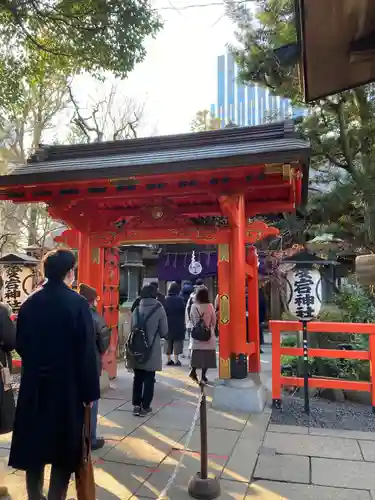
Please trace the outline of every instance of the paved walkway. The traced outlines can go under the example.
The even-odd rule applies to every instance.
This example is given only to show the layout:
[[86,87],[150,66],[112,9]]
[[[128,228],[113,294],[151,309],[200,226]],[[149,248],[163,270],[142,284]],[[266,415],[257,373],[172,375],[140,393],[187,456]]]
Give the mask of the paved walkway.
[[[267,407],[263,415],[253,416],[223,413],[209,409],[209,471],[220,477],[222,492],[221,499],[230,500],[274,500],[282,498],[294,500],[375,500],[375,434],[275,425],[269,423],[271,410]],[[198,388],[192,384],[188,377],[188,367],[179,368],[169,367],[157,375],[156,393],[153,406],[154,414],[144,419],[135,418],[131,412],[131,390],[132,376],[120,366],[119,375],[100,403],[100,425],[99,434],[107,439],[106,448],[94,453],[98,500],[156,499],[169,479],[180,456],[184,440],[192,420],[198,397]],[[188,499],[187,488],[188,479],[199,470],[199,427],[197,427],[190,443],[188,453],[167,498],[175,500]],[[25,500],[26,496],[23,472],[6,468],[5,484],[9,487],[12,499]],[[0,436],[0,459],[6,464],[11,436]],[[270,356],[268,352],[263,358],[265,377],[270,366]],[[73,481],[69,493],[69,498],[76,498]],[[212,394],[212,388],[208,388],[209,400]]]

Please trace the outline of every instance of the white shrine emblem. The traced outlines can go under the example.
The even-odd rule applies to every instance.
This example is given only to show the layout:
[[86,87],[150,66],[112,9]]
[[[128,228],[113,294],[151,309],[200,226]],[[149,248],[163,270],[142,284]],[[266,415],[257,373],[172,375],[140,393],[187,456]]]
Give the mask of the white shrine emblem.
[[199,263],[201,262],[194,261],[196,262],[191,262],[189,266],[189,272],[194,275],[199,275],[202,271],[202,265]]
[[192,252],[191,262],[188,267],[189,271],[192,275],[199,275],[202,271],[203,270],[202,266],[199,262],[195,260],[195,251]]

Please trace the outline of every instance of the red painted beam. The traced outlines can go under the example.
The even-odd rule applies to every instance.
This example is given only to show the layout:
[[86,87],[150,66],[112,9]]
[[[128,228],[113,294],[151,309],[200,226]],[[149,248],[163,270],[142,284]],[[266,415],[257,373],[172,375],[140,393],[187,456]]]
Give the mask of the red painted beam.
[[[240,192],[245,193],[263,189],[267,190],[278,189],[288,191],[291,187],[290,182],[278,174],[268,175],[261,179],[255,177],[251,180],[246,180],[246,175],[238,176],[230,176],[217,172],[210,178],[193,177],[190,181],[186,180],[186,185],[180,187],[180,182],[185,182],[184,178],[167,178],[164,183],[159,179],[152,178],[147,182],[145,177],[140,179],[135,189],[129,186],[119,190],[118,185],[114,185],[106,181],[99,183],[95,182],[83,185],[79,183],[61,186],[53,185],[6,188],[3,192],[0,188],[0,199],[7,200],[12,200],[18,203],[26,203],[43,201],[51,204],[75,200],[91,200],[126,199],[133,200],[146,197],[147,198],[184,197],[192,195],[200,195],[204,201],[209,193],[215,196]],[[25,196],[21,197],[10,195],[19,191],[24,192]],[[212,183],[211,179],[218,179],[218,183]],[[128,185],[124,180],[123,186]]]
[[[229,242],[230,228],[196,227],[189,227],[174,229],[159,228],[149,229],[140,229],[108,231],[96,231],[91,233],[92,247],[110,247],[131,242],[148,243],[156,242],[163,243],[170,241],[179,242],[188,242],[216,244]],[[276,235],[279,233],[278,229],[267,226],[263,221],[256,221],[247,225],[245,237],[246,243],[253,243],[270,235]],[[75,229],[65,230],[62,235],[56,237],[56,241],[62,243],[66,244],[75,249],[78,244],[79,232]]]

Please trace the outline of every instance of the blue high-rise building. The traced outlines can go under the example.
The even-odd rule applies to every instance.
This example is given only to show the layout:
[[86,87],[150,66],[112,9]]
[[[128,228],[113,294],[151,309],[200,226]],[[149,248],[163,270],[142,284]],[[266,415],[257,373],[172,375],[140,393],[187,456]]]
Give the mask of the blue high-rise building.
[[285,98],[273,95],[268,89],[257,84],[244,85],[238,82],[238,67],[235,62],[232,54],[227,53],[218,57],[217,88],[217,103],[211,105],[211,113],[216,117],[220,118],[223,127],[230,122],[241,126],[256,125],[263,124],[272,121],[294,118],[307,114],[307,110],[303,108],[293,107],[290,100]]

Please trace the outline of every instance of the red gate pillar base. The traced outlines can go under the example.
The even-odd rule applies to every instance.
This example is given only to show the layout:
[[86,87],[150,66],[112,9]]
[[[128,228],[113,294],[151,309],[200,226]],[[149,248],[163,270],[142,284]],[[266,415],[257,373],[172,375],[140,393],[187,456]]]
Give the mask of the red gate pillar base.
[[240,380],[231,379],[227,380],[218,380],[214,388],[212,403],[212,407],[218,410],[232,412],[254,413],[259,414],[263,412],[266,402],[266,392],[264,387],[261,382],[258,374],[250,375],[247,378]]

